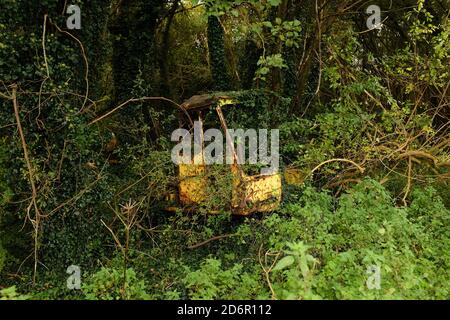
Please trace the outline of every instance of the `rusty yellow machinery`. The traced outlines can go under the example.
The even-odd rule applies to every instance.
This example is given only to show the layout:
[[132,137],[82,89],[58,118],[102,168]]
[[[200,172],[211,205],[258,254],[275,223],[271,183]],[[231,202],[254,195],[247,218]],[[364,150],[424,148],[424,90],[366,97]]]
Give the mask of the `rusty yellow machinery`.
[[[277,209],[281,201],[282,195],[282,177],[279,172],[263,175],[247,175],[238,163],[234,146],[232,141],[230,147],[234,155],[232,164],[227,165],[228,171],[231,175],[231,197],[227,199],[233,214],[240,215],[248,215],[255,212],[268,212]],[[205,163],[202,152],[194,155],[190,162],[178,164],[178,179],[177,192],[169,195],[167,199],[173,204],[165,208],[169,211],[175,211],[180,210],[185,211],[194,210],[208,199],[208,185],[215,182],[208,180],[208,172],[209,166]],[[192,97],[181,105],[187,115],[197,115],[202,126],[202,111],[207,110],[212,106],[216,106],[215,110],[223,131],[227,134],[227,126],[221,107],[238,103],[232,98],[225,95],[198,95]],[[302,173],[297,169],[285,169],[284,176],[285,182],[289,184],[302,184]]]

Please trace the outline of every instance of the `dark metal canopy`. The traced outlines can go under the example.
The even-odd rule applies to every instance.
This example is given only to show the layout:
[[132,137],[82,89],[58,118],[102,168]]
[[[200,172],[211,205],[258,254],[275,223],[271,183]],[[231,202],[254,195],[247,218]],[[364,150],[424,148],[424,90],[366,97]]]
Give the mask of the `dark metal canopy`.
[[181,105],[185,110],[189,111],[207,109],[207,108],[223,99],[233,99],[232,97],[224,94],[204,94],[200,95],[196,95],[187,100]]

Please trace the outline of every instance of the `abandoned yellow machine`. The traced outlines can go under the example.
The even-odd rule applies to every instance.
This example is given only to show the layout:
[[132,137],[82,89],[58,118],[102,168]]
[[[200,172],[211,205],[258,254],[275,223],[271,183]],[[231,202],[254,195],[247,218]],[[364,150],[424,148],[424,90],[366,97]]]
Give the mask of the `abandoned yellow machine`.
[[[226,199],[233,214],[240,215],[248,215],[255,212],[266,212],[276,210],[281,202],[282,192],[282,180],[279,172],[263,175],[247,175],[238,162],[233,139],[227,139],[227,143],[231,142],[229,146],[233,154],[233,159],[232,164],[227,165],[228,171],[231,175],[231,195],[222,195],[230,197],[230,199]],[[169,211],[191,211],[200,206],[208,199],[208,187],[213,181],[209,180],[207,175],[209,167],[205,162],[203,151],[195,156],[189,163],[182,163],[178,164],[178,179],[177,192],[169,195],[168,200],[175,205],[172,205],[165,208]],[[237,103],[234,99],[226,95],[215,95],[208,94],[194,96],[181,105],[188,117],[193,116],[198,116],[198,122],[201,126],[201,132],[203,132],[202,112],[209,110],[212,106],[216,106],[215,111],[224,133],[228,134],[227,125],[221,108],[225,106],[236,105]],[[288,180],[294,181],[296,172],[291,171],[284,176]],[[193,124],[190,120],[191,128]]]

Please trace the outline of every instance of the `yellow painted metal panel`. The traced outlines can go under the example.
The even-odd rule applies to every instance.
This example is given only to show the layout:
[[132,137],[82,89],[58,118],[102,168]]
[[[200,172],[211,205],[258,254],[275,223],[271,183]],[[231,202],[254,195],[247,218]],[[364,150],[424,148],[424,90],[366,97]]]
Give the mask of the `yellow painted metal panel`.
[[179,169],[178,175],[179,179],[179,191],[180,201],[183,205],[187,205],[198,204],[205,200],[206,196],[206,187],[207,183],[206,172],[206,168],[203,162],[202,155],[194,156],[194,163],[196,160],[203,164],[179,164]]
[[232,207],[234,212],[241,215],[247,215],[254,212],[264,212],[276,210],[281,202],[282,188],[281,176],[277,174],[272,175],[246,176],[241,177],[236,176],[233,183]]
[[304,183],[305,173],[299,169],[293,168],[286,168],[284,175],[285,180],[288,185],[301,185]]

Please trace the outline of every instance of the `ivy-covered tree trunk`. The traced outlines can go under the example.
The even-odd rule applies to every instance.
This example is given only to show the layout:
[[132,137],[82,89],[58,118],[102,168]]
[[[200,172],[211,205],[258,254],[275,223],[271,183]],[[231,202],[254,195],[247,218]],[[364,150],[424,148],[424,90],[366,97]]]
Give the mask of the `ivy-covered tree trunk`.
[[[159,91],[154,80],[158,76],[157,63],[157,55],[155,37],[158,20],[163,12],[162,9],[166,1],[154,0],[147,1],[143,0],[127,0],[119,3],[110,27],[113,38],[113,49],[112,62],[114,89],[114,95],[112,107],[130,98],[151,95],[158,95]],[[133,109],[129,109],[127,118],[131,122],[140,122],[151,127],[151,129],[147,135],[148,141],[153,141],[157,139],[159,128],[157,120],[152,117],[148,104],[140,104]],[[136,108],[140,108],[140,112],[133,112]]]
[[211,72],[213,80],[213,86],[214,90],[223,91],[232,89],[230,76],[228,72],[227,63],[225,52],[224,39],[224,31],[222,26],[219,20],[216,16],[210,15],[208,18],[208,41],[209,53]]
[[160,92],[160,96],[166,96],[171,97],[171,90],[169,82],[169,74],[167,62],[168,62],[168,57],[170,46],[170,29],[172,25],[174,17],[175,17],[176,11],[179,6],[180,0],[175,0],[171,6],[169,10],[166,24],[162,35],[161,48],[159,56],[159,64],[161,77]]
[[245,90],[252,89],[254,82],[254,78],[258,67],[257,63],[259,58],[262,54],[263,50],[257,47],[257,46],[253,40],[250,39],[246,41],[244,48],[245,53],[241,59],[239,67],[240,67],[241,73],[240,77],[241,79],[241,88]]
[[115,96],[115,102],[123,101],[131,97],[135,82],[140,71],[142,71],[155,63],[154,55],[155,33],[159,16],[161,1],[128,0],[120,3],[110,24],[110,28],[113,38],[113,56],[112,61]]

